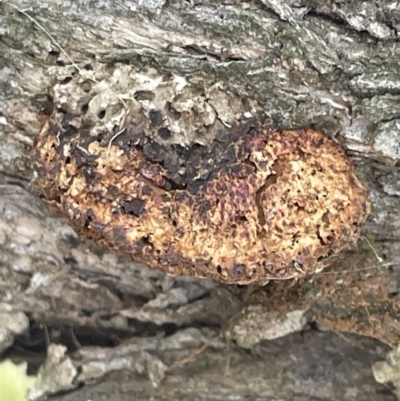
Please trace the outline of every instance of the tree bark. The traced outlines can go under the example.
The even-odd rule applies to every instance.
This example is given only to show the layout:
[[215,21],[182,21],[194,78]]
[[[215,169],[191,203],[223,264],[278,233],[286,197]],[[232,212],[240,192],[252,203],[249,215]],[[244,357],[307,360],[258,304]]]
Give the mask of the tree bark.
[[[400,364],[393,356],[383,365],[385,352],[399,344],[400,182],[399,164],[400,156],[400,5],[395,2],[360,2],[252,0],[224,2],[185,0],[70,2],[12,0],[0,2],[0,88],[0,348],[6,356],[28,361],[32,374],[42,365],[32,398],[74,389],[58,399],[94,399],[113,393],[113,399],[220,399],[236,393],[239,399],[345,400],[396,399],[387,388],[375,383],[369,368],[374,362],[374,376],[381,382],[400,383],[398,376],[385,373],[389,364],[393,369]],[[367,187],[372,209],[358,244],[335,260],[325,271],[296,281],[272,281],[264,287],[227,285],[191,277],[171,277],[80,238],[61,217],[53,215],[41,199],[29,153],[41,128],[55,109],[66,114],[91,114],[95,120],[119,124],[126,103],[131,109],[131,121],[146,143],[148,153],[161,159],[178,185],[188,185],[205,172],[205,154],[215,162],[228,145],[239,138],[249,117],[283,128],[313,127],[337,140],[356,167],[358,177]],[[155,105],[177,123],[168,132],[152,129],[150,112]],[[55,371],[60,379],[46,380]]]

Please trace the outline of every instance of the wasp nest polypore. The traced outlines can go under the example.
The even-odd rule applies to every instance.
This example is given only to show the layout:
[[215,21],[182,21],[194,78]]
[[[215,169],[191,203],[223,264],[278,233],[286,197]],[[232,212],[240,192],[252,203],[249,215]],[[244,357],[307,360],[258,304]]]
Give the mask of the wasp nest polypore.
[[189,274],[200,277],[210,276],[226,283],[246,284],[255,281],[265,284],[271,279],[286,279],[312,273],[321,268],[327,258],[357,240],[361,226],[370,211],[365,190],[355,175],[352,165],[341,150],[331,139],[312,129],[273,131],[259,127],[253,128],[227,150],[231,156],[225,166],[214,171],[194,189],[171,187],[167,171],[158,163],[149,159],[139,147],[104,146],[94,137],[89,140],[82,138],[79,132],[66,132],[51,119],[40,133],[33,155],[39,167],[39,184],[46,200],[65,216],[77,232],[115,250],[121,251],[152,267],[163,269],[169,275]]

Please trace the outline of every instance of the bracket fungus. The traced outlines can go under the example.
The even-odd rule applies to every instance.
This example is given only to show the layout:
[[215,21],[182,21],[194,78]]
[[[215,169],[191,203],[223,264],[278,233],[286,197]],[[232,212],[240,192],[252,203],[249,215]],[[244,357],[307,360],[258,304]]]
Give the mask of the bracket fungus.
[[343,152],[330,138],[312,129],[286,130],[275,130],[256,125],[226,149],[228,162],[212,171],[205,179],[190,187],[172,185],[164,166],[148,157],[139,146],[102,145],[96,136],[86,136],[76,129],[70,129],[52,117],[42,129],[32,153],[38,170],[38,182],[46,201],[67,218],[77,232],[111,249],[123,252],[151,267],[163,269],[169,276],[186,274],[202,277],[209,276],[227,283],[247,284],[254,281],[265,284],[272,279],[287,279],[311,274],[322,269],[327,259],[358,239],[360,227],[368,215],[370,207],[365,190],[357,178],[350,162]]

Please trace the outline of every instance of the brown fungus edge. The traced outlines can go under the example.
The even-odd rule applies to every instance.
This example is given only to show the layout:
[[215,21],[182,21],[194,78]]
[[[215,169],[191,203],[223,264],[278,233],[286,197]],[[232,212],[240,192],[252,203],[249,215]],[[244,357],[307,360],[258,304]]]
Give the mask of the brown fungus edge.
[[39,177],[37,181],[46,201],[67,218],[72,226],[78,233],[114,250],[122,252],[154,268],[160,268],[170,275],[190,274],[199,277],[209,276],[227,283],[247,284],[254,281],[264,284],[273,279],[288,279],[314,273],[324,267],[326,259],[358,240],[362,223],[371,211],[365,189],[357,178],[351,163],[340,148],[328,137],[312,129],[286,130],[272,130],[259,125],[252,128],[225,151],[230,153],[224,166],[219,166],[204,179],[187,187],[175,186],[161,164],[148,158],[139,146],[121,147],[117,144],[106,147],[93,137],[89,142],[78,130],[68,131],[51,118],[41,131],[32,153]]

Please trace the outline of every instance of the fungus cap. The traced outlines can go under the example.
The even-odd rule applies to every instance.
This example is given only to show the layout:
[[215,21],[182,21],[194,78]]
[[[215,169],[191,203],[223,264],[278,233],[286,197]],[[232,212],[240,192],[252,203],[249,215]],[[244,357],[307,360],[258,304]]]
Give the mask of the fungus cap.
[[33,154],[39,174],[38,183],[47,201],[66,217],[77,232],[113,250],[120,251],[154,268],[160,268],[170,275],[188,274],[200,277],[210,276],[226,283],[247,284],[254,281],[264,284],[273,279],[287,279],[313,273],[323,268],[328,257],[337,253],[357,240],[361,226],[369,213],[370,207],[365,190],[357,178],[352,165],[340,148],[328,137],[312,129],[288,130],[279,131],[256,126],[229,148],[234,154],[225,165],[212,172],[207,179],[189,188],[174,189],[163,166],[149,159],[140,147],[121,148],[117,145],[103,146],[94,137],[89,141],[77,132],[67,132],[51,118],[40,133]]

